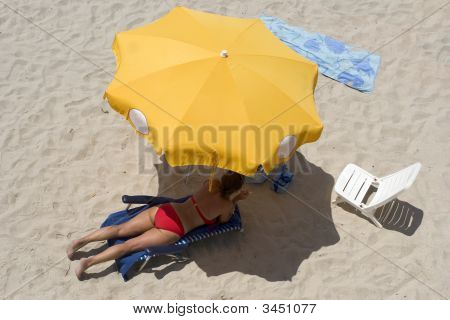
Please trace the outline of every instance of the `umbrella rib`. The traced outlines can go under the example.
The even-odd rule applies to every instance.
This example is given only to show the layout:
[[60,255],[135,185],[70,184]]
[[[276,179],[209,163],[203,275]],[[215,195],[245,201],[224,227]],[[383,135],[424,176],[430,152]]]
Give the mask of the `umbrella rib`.
[[[184,11],[188,17],[189,16],[191,19],[192,20],[202,28],[208,31],[205,33],[207,33],[212,42],[217,44],[216,39],[216,38],[213,33],[212,35],[208,28],[192,15],[189,11],[190,10],[185,10],[187,9],[183,7],[179,7],[183,9],[183,13]],[[212,52],[212,49],[211,50]]]
[[[263,22],[259,19],[253,19],[255,21],[252,23],[239,33],[233,41],[227,46],[231,49],[234,45],[246,31],[255,25],[256,23],[261,22]],[[190,13],[188,10],[184,10],[191,19],[193,20],[199,25],[207,30],[208,30],[209,30],[208,27],[203,24],[191,14]],[[216,43],[215,39],[216,39],[215,35],[210,33],[211,32],[207,31],[210,36],[210,38],[214,39],[214,43]],[[247,19],[250,20],[252,20],[251,19]]]
[[196,98],[194,97],[198,97],[199,93],[203,90],[204,87],[207,83],[211,77],[214,73],[214,71],[217,67],[218,63],[219,65],[220,60],[217,60],[217,61],[213,68],[212,68],[210,73],[203,83],[199,88],[195,95],[193,95],[194,99],[190,102],[188,107],[187,107],[185,112],[180,118],[183,123],[184,123],[184,118],[192,105],[195,102]]
[[303,62],[303,59],[295,59],[290,57],[286,57],[268,54],[254,54],[248,53],[250,54],[244,53],[236,53],[233,55],[238,56],[257,56],[270,57],[279,59],[288,60],[295,62],[304,64],[308,66],[309,67],[317,66],[317,64],[306,59]]
[[[269,80],[265,77],[260,74],[252,68],[251,68],[240,63],[239,65],[245,68],[257,76],[264,81],[271,84],[273,86],[277,88],[276,84]],[[317,123],[317,120],[315,120],[313,115],[311,115],[309,111],[305,109],[301,109],[305,112],[312,122]],[[279,89],[279,91],[283,93],[289,100],[294,101],[288,94],[283,91],[284,90]],[[295,103],[298,104],[298,103],[299,102]],[[307,94],[310,95],[312,94]]]
[[184,63],[176,64],[160,69],[156,70],[145,75],[141,77],[135,79],[127,83],[127,81],[121,79],[115,76],[114,78],[118,80],[122,85],[113,89],[113,91],[123,87],[126,87],[131,89],[135,92],[140,94],[138,95],[142,95],[140,92],[133,88],[132,87],[133,84],[150,76],[154,74],[159,72],[163,72],[169,70],[169,69],[178,67],[192,63],[200,62],[203,61],[208,60],[215,59],[215,57],[212,57],[208,58],[204,58],[195,60],[191,60]]
[[262,20],[258,19],[254,19],[254,22],[250,24],[250,25],[240,32],[229,46],[230,49],[233,48],[233,47],[235,44],[242,36],[244,34],[257,23]]
[[211,52],[212,54],[216,54],[217,53],[213,50],[209,48],[203,47],[197,44],[179,39],[176,39],[165,36],[160,36],[152,34],[136,32],[137,31],[131,30],[135,32],[133,33],[127,33],[127,31],[120,33],[127,37],[139,37],[152,38],[156,38],[170,40],[177,42],[185,43],[185,44],[204,50]]
[[[249,123],[251,123],[249,114],[246,108],[245,107],[246,103],[244,97],[243,99],[242,90],[240,90],[238,85],[237,84],[236,79],[231,71],[229,72],[233,81],[234,86],[236,91],[241,93],[240,97],[241,97],[242,104],[244,105],[245,114],[247,115],[247,119]],[[240,64],[239,64],[237,65],[242,65]]]

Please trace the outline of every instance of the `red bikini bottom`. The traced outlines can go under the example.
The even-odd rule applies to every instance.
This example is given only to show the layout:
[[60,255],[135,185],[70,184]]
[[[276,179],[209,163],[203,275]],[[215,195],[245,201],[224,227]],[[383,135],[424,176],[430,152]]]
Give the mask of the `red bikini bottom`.
[[179,218],[177,213],[171,204],[167,203],[162,205],[157,209],[156,214],[154,220],[154,226],[159,229],[170,231],[177,234],[182,238],[185,234],[184,228],[180,219]]

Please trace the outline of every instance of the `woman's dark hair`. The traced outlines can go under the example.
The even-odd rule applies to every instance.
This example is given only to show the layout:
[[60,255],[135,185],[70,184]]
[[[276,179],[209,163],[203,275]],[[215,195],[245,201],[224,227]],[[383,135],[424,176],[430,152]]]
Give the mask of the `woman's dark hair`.
[[244,176],[238,173],[229,170],[222,176],[221,181],[220,188],[219,190],[222,197],[227,198],[233,193],[237,191],[243,186],[244,182]]

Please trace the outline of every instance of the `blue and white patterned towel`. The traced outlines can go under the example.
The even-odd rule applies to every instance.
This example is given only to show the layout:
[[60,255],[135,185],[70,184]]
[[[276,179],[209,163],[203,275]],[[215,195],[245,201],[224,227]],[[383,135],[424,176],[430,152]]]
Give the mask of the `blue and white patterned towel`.
[[319,71],[324,75],[347,85],[362,92],[369,92],[373,90],[375,78],[379,68],[380,62],[380,56],[364,50],[357,50],[346,44],[322,34],[307,32],[301,28],[289,25],[282,20],[275,17],[262,15],[260,18],[265,24],[268,29],[282,41],[295,51],[306,58],[318,64]]

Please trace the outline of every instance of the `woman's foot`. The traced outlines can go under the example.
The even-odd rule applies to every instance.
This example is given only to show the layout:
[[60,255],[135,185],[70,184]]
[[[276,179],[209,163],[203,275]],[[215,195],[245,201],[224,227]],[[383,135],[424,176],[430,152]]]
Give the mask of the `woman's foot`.
[[89,267],[88,260],[90,258],[82,258],[79,263],[79,264],[75,270],[75,273],[78,279],[81,280],[82,280],[84,273],[85,270]]
[[79,240],[73,240],[69,246],[67,247],[66,251],[67,255],[70,260],[73,260],[74,254],[75,252],[81,248],[81,247],[85,245]]

